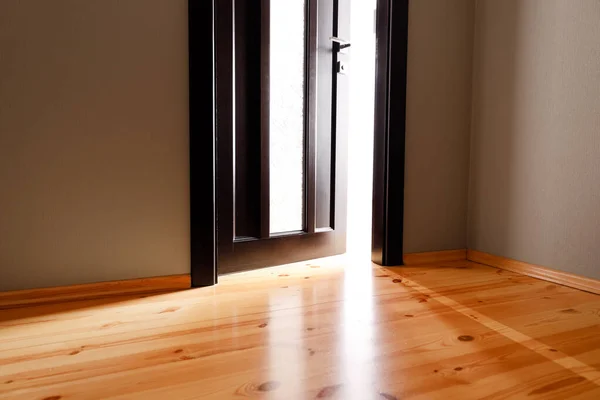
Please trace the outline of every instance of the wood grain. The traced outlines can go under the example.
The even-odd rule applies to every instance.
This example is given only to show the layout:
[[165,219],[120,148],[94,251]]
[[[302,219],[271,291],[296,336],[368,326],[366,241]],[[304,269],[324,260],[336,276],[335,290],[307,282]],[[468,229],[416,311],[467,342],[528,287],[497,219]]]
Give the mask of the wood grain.
[[404,254],[403,261],[404,259],[404,265],[422,265],[440,263],[454,261],[466,260],[467,256],[467,249],[459,249],[457,250],[437,251],[433,252],[413,253]]
[[468,250],[467,255],[468,260],[490,266],[519,273],[528,276],[563,285],[596,294],[600,294],[600,281],[598,280],[556,270],[546,267],[519,261],[482,252],[474,250]]
[[70,301],[79,301],[104,298],[130,294],[142,294],[187,289],[191,287],[190,275],[175,275],[169,276],[96,283],[15,291],[0,292],[0,310],[35,305],[53,303],[62,303]]
[[239,398],[276,399],[504,399],[509,398],[600,399],[600,297],[595,295],[463,260],[424,266],[381,268],[364,259],[339,257],[221,277],[216,287],[154,294],[131,294],[118,297],[42,304],[0,311],[0,399],[232,399]]

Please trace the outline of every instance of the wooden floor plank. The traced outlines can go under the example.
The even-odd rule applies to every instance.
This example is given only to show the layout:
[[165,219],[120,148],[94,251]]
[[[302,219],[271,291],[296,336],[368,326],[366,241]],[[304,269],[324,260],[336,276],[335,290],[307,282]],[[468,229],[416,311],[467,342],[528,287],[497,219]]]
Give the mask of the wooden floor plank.
[[231,399],[247,397],[262,399],[483,399],[528,398],[559,399],[571,398],[600,399],[600,296],[587,293],[465,261],[442,262],[438,264],[388,269],[340,257],[222,277],[218,287],[165,293],[47,304],[0,311],[0,399]]

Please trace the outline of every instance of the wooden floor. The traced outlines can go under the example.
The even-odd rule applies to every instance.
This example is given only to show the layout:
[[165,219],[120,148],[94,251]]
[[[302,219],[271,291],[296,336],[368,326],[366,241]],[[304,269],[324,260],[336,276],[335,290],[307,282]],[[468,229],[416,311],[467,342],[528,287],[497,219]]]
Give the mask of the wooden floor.
[[0,311],[0,399],[54,400],[89,399],[234,399],[243,397],[262,399],[445,399],[600,399],[600,296],[468,262],[452,262],[441,265],[390,269],[374,267],[368,262],[347,262],[340,258],[228,276],[217,287],[162,294],[47,305]]

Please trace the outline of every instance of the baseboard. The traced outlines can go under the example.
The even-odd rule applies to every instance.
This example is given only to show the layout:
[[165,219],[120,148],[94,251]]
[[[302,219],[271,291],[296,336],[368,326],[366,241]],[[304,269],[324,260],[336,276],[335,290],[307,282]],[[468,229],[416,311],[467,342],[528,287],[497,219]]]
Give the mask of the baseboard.
[[187,289],[191,287],[191,275],[174,275],[168,276],[147,278],[75,285],[47,288],[0,292],[0,310],[4,309],[17,308],[28,306],[76,301],[99,299],[121,295],[128,295],[163,292]]
[[600,294],[600,281],[598,280],[556,270],[546,267],[527,263],[474,250],[467,250],[467,260],[490,266],[515,272],[520,274],[574,288],[596,294]]
[[467,249],[459,249],[457,250],[452,250],[429,252],[415,253],[403,254],[404,265],[410,266],[415,265],[433,264],[443,262],[457,261],[466,260],[467,256]]

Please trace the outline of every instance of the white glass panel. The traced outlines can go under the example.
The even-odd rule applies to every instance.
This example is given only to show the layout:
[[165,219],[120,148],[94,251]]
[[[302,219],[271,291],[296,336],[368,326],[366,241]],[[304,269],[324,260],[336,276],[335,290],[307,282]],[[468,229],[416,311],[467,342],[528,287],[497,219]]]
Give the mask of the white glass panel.
[[303,230],[304,188],[304,118],[305,34],[305,0],[271,0],[270,34],[270,233],[276,233]]

